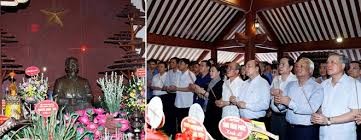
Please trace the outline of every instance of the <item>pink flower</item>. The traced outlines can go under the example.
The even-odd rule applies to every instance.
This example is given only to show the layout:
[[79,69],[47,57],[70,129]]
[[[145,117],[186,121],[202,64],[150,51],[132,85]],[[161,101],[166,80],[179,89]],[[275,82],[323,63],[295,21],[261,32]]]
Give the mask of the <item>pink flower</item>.
[[120,127],[120,131],[124,132],[130,128],[129,123],[125,123],[127,124],[122,124],[121,129]]
[[70,120],[70,115],[68,113],[64,115],[64,119],[66,120]]
[[86,128],[90,131],[93,131],[97,129],[98,127],[98,125],[94,123],[89,123],[91,124],[88,124]]
[[82,116],[86,115],[86,111],[84,110],[79,110],[75,112],[80,116]]
[[80,127],[78,129],[77,127],[77,131],[80,135],[81,134],[84,132],[84,128]]
[[79,116],[79,121],[83,124],[88,125],[90,122],[89,118],[86,116],[81,116],[80,118]]
[[93,122],[96,124],[98,124],[98,119],[96,118],[94,118]]
[[98,130],[97,129],[94,133],[95,138],[96,137],[100,137],[102,134],[102,132]]
[[87,135],[86,137],[85,135],[84,140],[90,140],[90,139]]
[[96,109],[94,107],[93,111],[97,114],[99,115],[104,113],[105,112],[104,109],[100,108]]
[[106,122],[106,118],[102,118],[98,119],[98,124],[103,126],[103,124],[104,126]]

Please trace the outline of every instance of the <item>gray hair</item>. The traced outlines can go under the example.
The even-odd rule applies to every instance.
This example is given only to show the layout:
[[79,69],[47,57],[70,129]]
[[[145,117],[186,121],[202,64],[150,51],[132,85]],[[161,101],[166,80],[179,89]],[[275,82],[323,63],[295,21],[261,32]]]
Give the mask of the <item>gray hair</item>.
[[343,70],[347,71],[348,70],[350,66],[348,65],[350,65],[350,61],[348,57],[346,57],[346,55],[335,52],[330,52],[328,57],[333,56],[338,56],[341,63],[344,64],[345,64],[345,69]]
[[314,69],[315,68],[314,63],[311,59],[304,57],[303,57],[298,61],[302,60],[307,62],[309,67],[309,69],[311,73],[312,76]]

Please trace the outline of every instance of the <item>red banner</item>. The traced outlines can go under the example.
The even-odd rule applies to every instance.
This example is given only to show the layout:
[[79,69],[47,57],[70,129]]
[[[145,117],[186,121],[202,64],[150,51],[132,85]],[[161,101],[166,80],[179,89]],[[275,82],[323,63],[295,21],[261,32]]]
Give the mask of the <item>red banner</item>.
[[206,130],[202,123],[201,123],[195,119],[191,117],[186,117],[182,120],[181,124],[181,128],[182,132],[187,131],[185,130],[189,130],[191,131],[192,139],[199,139],[206,140],[207,136],[206,134]]
[[136,71],[136,76],[141,77],[145,77],[146,73],[146,72],[145,68],[138,68]]
[[4,115],[0,115],[0,124],[3,124],[6,120],[10,119],[8,117]]
[[27,68],[26,69],[25,71],[26,75],[30,76],[34,76],[38,74],[40,71],[41,70],[37,67],[35,66],[31,66]]
[[229,139],[234,139],[241,140],[245,139],[249,136],[250,132],[250,131],[247,126],[245,120],[244,122],[241,118],[233,117],[225,117],[220,121],[218,126],[220,131],[223,136]]
[[53,101],[49,100],[45,100],[40,102],[35,105],[35,112],[40,115],[44,117],[50,117],[52,113],[56,113],[58,109],[58,105]]

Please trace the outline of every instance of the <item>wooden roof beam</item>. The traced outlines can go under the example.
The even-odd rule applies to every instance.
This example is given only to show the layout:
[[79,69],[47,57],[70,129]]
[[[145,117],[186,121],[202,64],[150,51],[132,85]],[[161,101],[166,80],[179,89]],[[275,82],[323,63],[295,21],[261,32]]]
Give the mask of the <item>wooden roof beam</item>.
[[346,49],[348,49],[361,48],[359,44],[361,44],[361,38],[346,38],[348,39],[343,39],[343,42],[341,43],[337,43],[336,40],[315,41],[309,42],[299,43],[285,44],[283,45],[285,46],[280,49],[284,52],[304,51],[326,50]]
[[273,43],[273,45],[275,45],[277,49],[281,47],[281,43],[279,39],[276,35],[274,31],[272,29],[270,25],[267,21],[262,13],[258,13],[260,14],[257,14],[260,19],[262,23],[261,23],[264,28],[263,28],[265,31],[267,35],[268,36],[270,37]]
[[[231,48],[219,48],[216,50],[223,51],[234,52],[241,53],[245,53],[245,48],[243,47],[233,47]],[[255,47],[256,51],[256,53],[268,53],[277,52],[277,50],[271,50],[263,48]]]
[[244,14],[242,12],[238,11],[236,15],[234,17],[222,31],[218,37],[217,35],[217,39],[216,37],[215,42],[221,41],[228,35],[233,31],[236,29],[236,28],[241,22],[244,17]]
[[229,6],[242,11],[245,12],[249,10],[250,9],[251,1],[252,0],[213,0],[213,1],[224,5]]
[[[219,49],[222,49],[220,48],[224,47],[238,46],[242,47],[245,45],[240,43],[239,43],[235,40],[234,39],[230,40],[225,40],[219,41],[214,43],[214,46]],[[268,41],[263,44],[256,44],[256,47],[261,45],[262,45],[262,48],[266,50],[272,50],[270,51],[278,50],[279,46],[278,48],[279,45],[272,41],[270,42]],[[259,48],[261,47],[257,47]]]
[[[260,11],[267,10],[271,9],[278,8],[289,5],[305,2],[310,1],[312,0],[254,0],[254,5],[255,9],[253,10]],[[238,0],[241,1],[243,0]]]
[[236,62],[241,59],[244,55],[245,54],[238,54],[237,57],[231,62]]
[[186,39],[175,37],[160,35],[152,33],[148,33],[147,36],[147,43],[160,45],[173,46],[185,47],[192,48],[209,49],[213,46],[213,44],[208,42],[191,39]]
[[211,51],[205,50],[204,50],[197,60],[197,62],[199,62],[203,60],[210,52]]

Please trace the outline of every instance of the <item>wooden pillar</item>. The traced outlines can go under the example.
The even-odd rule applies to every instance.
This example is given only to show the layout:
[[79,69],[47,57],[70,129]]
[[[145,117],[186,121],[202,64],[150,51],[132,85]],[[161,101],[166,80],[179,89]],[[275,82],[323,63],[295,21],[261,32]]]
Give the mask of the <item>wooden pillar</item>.
[[277,51],[277,61],[278,61],[282,58],[284,54],[283,55],[283,51],[279,46],[279,49]]
[[214,46],[212,46],[211,53],[211,59],[212,59],[217,63],[218,62],[217,55],[217,48]]
[[255,58],[256,49],[255,48],[255,44],[253,39],[255,38],[256,34],[256,29],[254,25],[256,17],[256,13],[255,11],[251,11],[245,15],[246,19],[246,26],[245,33],[246,35],[249,39],[248,43],[245,44],[245,63],[250,60],[254,60]]

